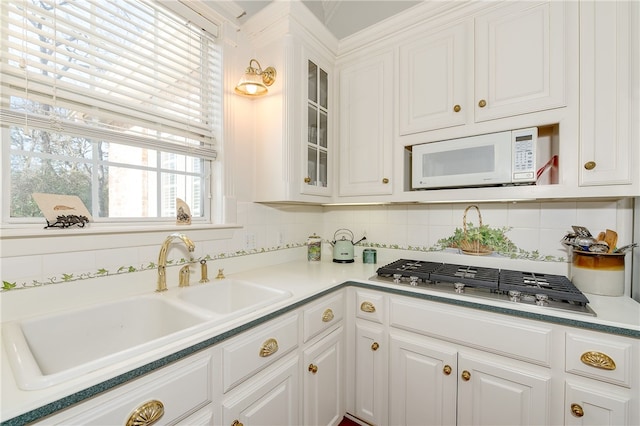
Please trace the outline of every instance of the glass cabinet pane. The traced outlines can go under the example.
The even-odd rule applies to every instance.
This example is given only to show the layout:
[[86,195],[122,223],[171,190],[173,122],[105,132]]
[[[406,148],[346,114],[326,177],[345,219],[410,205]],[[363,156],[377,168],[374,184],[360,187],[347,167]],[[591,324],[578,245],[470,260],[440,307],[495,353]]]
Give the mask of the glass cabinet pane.
[[317,135],[318,125],[317,121],[318,119],[318,109],[309,104],[308,109],[308,143],[311,144],[317,145],[317,141],[318,133]]
[[320,69],[320,83],[319,92],[320,100],[319,102],[322,107],[326,109],[328,106],[328,74],[324,70]]
[[318,94],[317,96],[318,88],[318,71],[317,73],[318,67],[312,61],[308,61],[308,99],[313,102],[317,103],[318,99]]
[[319,168],[319,178],[318,185],[323,187],[327,187],[328,183],[328,168],[327,151],[320,151]]
[[327,113],[321,111],[319,115],[320,121],[318,129],[318,144],[322,147],[327,149],[327,133],[328,129],[327,128],[328,124],[327,117]]
[[318,151],[316,148],[309,146],[308,148],[307,159],[308,167],[307,165],[308,176],[306,177],[310,178],[310,182],[307,183],[313,186],[317,185],[318,161],[317,159],[318,155]]

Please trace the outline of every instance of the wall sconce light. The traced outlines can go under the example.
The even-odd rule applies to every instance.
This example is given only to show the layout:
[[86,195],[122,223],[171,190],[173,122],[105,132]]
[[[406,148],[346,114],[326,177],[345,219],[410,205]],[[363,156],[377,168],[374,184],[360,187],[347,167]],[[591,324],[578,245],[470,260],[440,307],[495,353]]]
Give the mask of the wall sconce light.
[[[235,92],[242,95],[254,97],[265,95],[268,91],[267,86],[271,86],[275,82],[276,70],[272,67],[268,67],[263,71],[258,61],[252,58],[248,67],[235,88]],[[256,67],[251,66],[254,62],[258,66]]]

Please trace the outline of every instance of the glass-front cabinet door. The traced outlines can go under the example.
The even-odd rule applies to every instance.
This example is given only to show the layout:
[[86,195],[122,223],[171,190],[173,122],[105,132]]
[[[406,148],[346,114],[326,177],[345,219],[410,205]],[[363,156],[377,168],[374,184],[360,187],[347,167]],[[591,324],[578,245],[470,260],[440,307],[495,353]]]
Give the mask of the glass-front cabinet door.
[[306,175],[304,181],[308,189],[317,188],[327,188],[329,183],[328,180],[329,161],[328,152],[328,111],[328,95],[329,89],[328,84],[328,73],[314,62],[309,59],[308,64],[307,127],[307,166]]

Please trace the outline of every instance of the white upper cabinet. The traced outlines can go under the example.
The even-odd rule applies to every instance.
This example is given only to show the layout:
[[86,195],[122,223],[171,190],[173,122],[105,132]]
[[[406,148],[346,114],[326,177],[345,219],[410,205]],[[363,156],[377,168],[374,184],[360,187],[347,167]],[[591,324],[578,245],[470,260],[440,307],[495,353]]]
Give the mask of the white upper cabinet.
[[471,66],[468,61],[470,45],[468,37],[472,23],[466,22],[436,31],[407,44],[402,45],[399,49],[400,76],[399,81],[399,131],[401,135],[466,124],[468,114],[474,110],[467,105],[467,94],[470,89],[466,79]]
[[502,6],[454,24],[445,24],[440,27],[430,27],[429,32],[412,36],[412,42],[401,45],[399,65],[398,126],[400,136],[486,121],[565,106],[564,80],[565,12],[563,2],[548,2],[540,3],[518,2]]
[[340,177],[339,196],[370,195],[378,195],[391,194],[393,129],[392,130],[393,98],[393,51],[388,51],[343,67],[339,72],[340,80],[340,139],[339,162]]
[[475,22],[475,121],[483,121],[565,106],[564,71],[565,22],[563,2],[547,2],[539,4],[532,4],[528,2],[518,2],[476,17]]
[[640,21],[638,17],[640,8],[636,2],[597,2],[585,1],[580,3],[580,129],[579,175],[581,186],[631,184],[633,180],[633,164],[637,170],[638,152],[636,148],[638,137],[638,86],[639,82],[637,25]]

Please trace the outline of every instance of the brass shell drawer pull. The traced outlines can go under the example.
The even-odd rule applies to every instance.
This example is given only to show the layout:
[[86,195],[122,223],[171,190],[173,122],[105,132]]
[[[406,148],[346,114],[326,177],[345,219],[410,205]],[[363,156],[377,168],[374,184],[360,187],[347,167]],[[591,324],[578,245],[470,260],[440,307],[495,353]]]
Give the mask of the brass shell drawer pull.
[[364,301],[360,306],[361,311],[369,313],[373,313],[377,310],[376,309],[373,303],[366,301]]
[[378,342],[374,342],[371,346],[371,350],[373,351],[377,351],[379,348],[379,344]]
[[325,310],[322,315],[322,321],[325,322],[329,322],[333,320],[334,318],[334,314],[332,310],[332,309],[329,308]]
[[582,407],[579,404],[573,403],[570,407],[572,415],[579,418],[584,416],[584,412]]
[[581,362],[592,367],[607,370],[616,370],[616,365],[613,359],[607,355],[601,352],[595,351],[588,351],[583,353],[580,358]]
[[272,338],[266,340],[262,345],[259,353],[260,357],[267,357],[271,355],[272,355],[278,351],[278,343],[276,339]]
[[464,370],[461,375],[462,380],[467,381],[469,381],[471,376],[470,372],[466,370]]
[[157,400],[153,400],[146,402],[137,408],[129,417],[126,423],[126,426],[149,426],[155,424],[164,414],[164,406],[162,402]]

